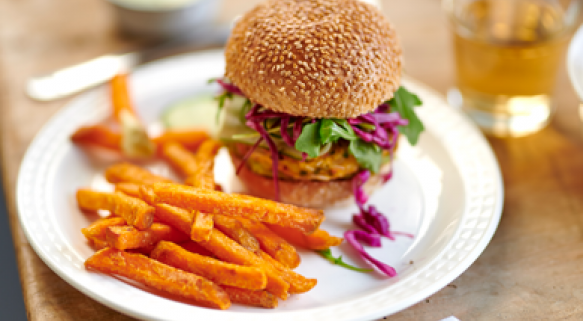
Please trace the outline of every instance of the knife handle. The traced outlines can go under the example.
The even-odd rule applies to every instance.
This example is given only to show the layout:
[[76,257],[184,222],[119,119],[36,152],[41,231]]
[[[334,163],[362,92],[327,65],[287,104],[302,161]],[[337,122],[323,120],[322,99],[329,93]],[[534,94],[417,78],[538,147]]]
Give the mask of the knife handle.
[[113,55],[104,55],[88,61],[62,69],[56,72],[42,76],[32,78],[27,82],[26,93],[32,98],[41,101],[48,101],[64,97],[103,83],[110,79],[119,72],[125,70],[129,70],[136,64],[139,59],[139,52],[130,52],[125,54]]

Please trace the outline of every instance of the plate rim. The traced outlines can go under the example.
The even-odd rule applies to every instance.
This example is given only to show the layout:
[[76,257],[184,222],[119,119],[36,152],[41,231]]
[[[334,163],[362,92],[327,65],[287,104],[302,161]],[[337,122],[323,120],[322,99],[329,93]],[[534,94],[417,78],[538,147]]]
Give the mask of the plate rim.
[[[372,311],[346,320],[360,320],[364,318],[378,317],[399,312],[419,302],[435,293],[460,276],[464,271],[468,269],[483,252],[492,238],[498,226],[501,217],[504,199],[504,188],[501,171],[494,153],[483,135],[467,117],[457,110],[452,109],[453,113],[457,114],[465,125],[473,132],[474,138],[479,140],[485,149],[495,175],[495,203],[493,207],[493,213],[490,219],[490,223],[478,242],[469,254],[439,282],[435,282],[404,302],[402,302],[387,312]],[[19,221],[30,244],[41,259],[61,278],[81,292],[104,305],[130,316],[141,318],[152,318],[152,316],[141,314],[128,308],[123,304],[109,300],[88,288],[81,285],[56,264],[32,237],[30,227],[24,216],[24,193],[26,185],[24,179],[25,175],[23,172],[27,169],[26,164],[31,163],[33,148],[41,142],[43,134],[50,129],[54,122],[78,105],[86,101],[90,102],[98,98],[99,88],[82,94],[69,102],[43,125],[30,144],[23,158],[18,175],[16,201]],[[155,67],[160,64],[169,63],[177,59],[195,59],[190,56],[200,57],[206,55],[213,55],[222,54],[223,50],[208,50],[165,58],[148,64],[143,67]],[[445,98],[439,93],[418,81],[405,77],[408,82],[414,83],[441,101],[443,105],[447,105]],[[263,314],[272,318],[276,318],[282,315],[293,315],[300,312],[288,311],[283,311],[277,314]],[[444,249],[454,242],[462,227],[458,226],[449,241],[444,245]],[[258,314],[244,313],[251,316],[258,316]],[[307,308],[306,310],[316,310],[321,308]],[[467,215],[467,208],[462,216]]]

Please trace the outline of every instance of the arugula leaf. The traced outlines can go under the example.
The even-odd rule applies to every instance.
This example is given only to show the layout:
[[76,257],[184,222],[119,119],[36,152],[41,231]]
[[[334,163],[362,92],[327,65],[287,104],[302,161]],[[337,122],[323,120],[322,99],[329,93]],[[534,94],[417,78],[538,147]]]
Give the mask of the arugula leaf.
[[321,121],[320,132],[320,136],[321,144],[325,144],[338,141],[338,139],[343,138],[347,140],[354,140],[358,138],[348,123],[345,119],[339,119],[335,120],[329,119],[324,119]]
[[216,78],[211,78],[207,80],[207,84],[210,84],[217,81],[217,80],[222,78],[218,77],[214,77]]
[[378,173],[379,170],[382,163],[382,151],[380,147],[372,143],[366,142],[360,139],[350,141],[349,149],[350,153],[355,157],[360,166],[373,172],[374,173]]
[[374,271],[372,270],[374,269],[366,269],[355,267],[346,263],[342,261],[342,256],[337,257],[339,258],[334,258],[332,254],[331,253],[330,249],[324,249],[326,250],[321,250],[315,251],[332,263],[354,271],[361,272],[365,273]]
[[400,114],[401,117],[408,120],[409,124],[405,126],[399,126],[399,130],[406,136],[410,144],[414,146],[417,142],[420,134],[424,129],[424,126],[414,111],[414,107],[422,105],[422,102],[417,95],[413,94],[403,87],[401,86],[395,93],[393,98],[388,102],[392,109]]
[[302,129],[302,131],[295,144],[295,148],[299,151],[307,153],[310,158],[318,157],[321,145],[319,132],[320,126],[320,122],[306,124]]

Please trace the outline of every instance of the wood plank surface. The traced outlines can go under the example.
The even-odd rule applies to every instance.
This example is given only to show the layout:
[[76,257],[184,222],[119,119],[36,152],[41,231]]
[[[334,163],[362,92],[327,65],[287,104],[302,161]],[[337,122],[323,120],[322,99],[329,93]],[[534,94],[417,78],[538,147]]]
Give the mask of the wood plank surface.
[[[505,205],[502,220],[492,242],[476,262],[454,282],[426,300],[386,319],[389,320],[421,320],[434,321],[453,315],[463,320],[583,320],[583,146],[578,109],[579,103],[562,67],[557,89],[558,109],[551,126],[532,136],[514,139],[490,139],[501,166],[505,184]],[[42,125],[61,107],[67,103],[67,99],[49,103],[34,102],[24,95],[25,80],[30,76],[82,61],[105,53],[130,47],[136,43],[118,36],[111,8],[102,0],[0,0],[0,159],[11,225],[28,316],[31,321],[104,320],[113,321],[130,319],[92,300],[64,282],[41,261],[29,245],[17,221],[15,203],[15,186],[19,165],[28,145]],[[397,28],[405,53],[405,68],[407,73],[444,94],[454,83],[453,60],[447,22],[438,0],[384,0],[383,10]],[[252,5],[253,1],[224,0],[221,20],[226,21]]]

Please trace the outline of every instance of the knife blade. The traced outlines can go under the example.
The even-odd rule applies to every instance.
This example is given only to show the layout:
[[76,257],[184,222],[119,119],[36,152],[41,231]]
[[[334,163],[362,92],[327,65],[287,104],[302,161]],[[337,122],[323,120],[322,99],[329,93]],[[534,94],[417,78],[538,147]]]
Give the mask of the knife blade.
[[226,42],[230,32],[230,25],[210,28],[201,28],[186,35],[182,35],[158,45],[134,51],[116,54],[108,54],[43,75],[30,78],[26,85],[26,94],[33,99],[40,101],[50,101],[66,97],[106,82],[119,72],[130,70],[139,65],[165,57],[183,52],[221,46]]

